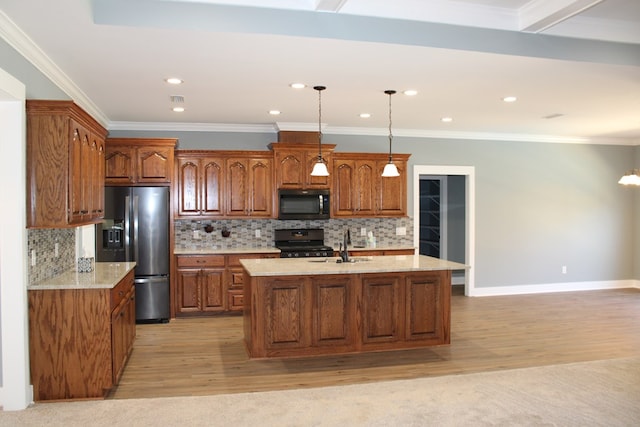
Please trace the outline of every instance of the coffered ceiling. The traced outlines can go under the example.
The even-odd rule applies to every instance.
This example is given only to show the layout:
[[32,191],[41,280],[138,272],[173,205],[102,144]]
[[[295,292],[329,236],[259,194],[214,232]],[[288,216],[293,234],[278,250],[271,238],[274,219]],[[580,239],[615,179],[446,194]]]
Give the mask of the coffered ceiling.
[[[110,129],[207,130],[241,131],[318,130],[318,94],[311,87],[322,84],[328,88],[322,93],[322,120],[324,133],[383,134],[388,133],[388,88],[399,92],[391,98],[394,135],[492,139],[640,144],[640,3],[636,0],[339,0],[55,0],[0,0],[0,35]],[[184,83],[171,87],[164,79],[178,76]],[[291,89],[290,84],[298,82],[308,85],[303,89]],[[401,94],[406,88],[418,91],[414,97]],[[517,96],[517,102],[504,103],[503,96]],[[185,112],[172,112],[173,106],[184,106]],[[281,115],[270,115],[269,110],[279,110]]]

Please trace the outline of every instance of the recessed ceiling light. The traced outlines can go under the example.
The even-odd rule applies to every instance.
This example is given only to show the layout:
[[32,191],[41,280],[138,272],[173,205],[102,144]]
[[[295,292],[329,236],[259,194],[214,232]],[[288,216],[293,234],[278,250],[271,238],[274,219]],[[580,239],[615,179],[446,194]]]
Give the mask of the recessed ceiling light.
[[281,113],[281,111],[277,110],[270,110],[269,113],[271,115],[280,115]]
[[183,82],[184,81],[178,78],[167,78],[166,81],[167,83],[175,85],[182,84]]
[[371,116],[371,114],[369,113],[362,113],[358,116],[361,118],[370,118]]
[[416,90],[407,90],[403,91],[403,93],[408,96],[413,96],[417,95],[418,91]]
[[306,85],[302,83],[293,83],[289,86],[295,89],[302,89],[306,87]]
[[177,112],[184,112],[185,110],[185,108],[183,107],[174,107],[173,106],[172,111]]
[[442,117],[441,120],[443,122],[448,123],[453,121],[453,118],[451,117]]
[[511,103],[516,101],[517,99],[517,97],[513,96],[507,96],[502,99],[504,102]]

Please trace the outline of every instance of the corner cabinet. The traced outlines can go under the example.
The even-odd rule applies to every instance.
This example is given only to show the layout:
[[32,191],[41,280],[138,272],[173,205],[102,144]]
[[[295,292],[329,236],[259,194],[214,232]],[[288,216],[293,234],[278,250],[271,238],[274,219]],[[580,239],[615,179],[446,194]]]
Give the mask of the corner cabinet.
[[106,142],[105,169],[105,180],[107,185],[144,185],[148,184],[155,185],[168,184],[172,182],[175,147],[177,143],[177,139],[168,138],[164,139],[126,138],[108,138]]
[[105,140],[107,133],[106,129],[72,101],[58,101],[26,100],[27,122],[27,228],[65,228],[97,223],[101,221],[104,215]]
[[114,288],[50,289],[28,290],[30,361],[31,380],[33,385],[34,400],[39,401],[69,399],[103,398],[113,386],[118,383],[127,360],[133,348],[136,332],[134,274],[132,269]]
[[394,154],[393,160],[401,176],[395,177],[381,177],[384,167],[388,162],[388,155],[384,154],[358,153],[333,153],[333,170],[332,217],[401,217],[406,216],[407,194],[407,161],[410,155],[402,154]]
[[207,151],[190,150],[186,151],[177,151],[175,165],[176,185],[175,218],[213,219],[258,217],[263,218],[272,218],[274,214],[274,184],[273,157],[270,152],[250,151]]

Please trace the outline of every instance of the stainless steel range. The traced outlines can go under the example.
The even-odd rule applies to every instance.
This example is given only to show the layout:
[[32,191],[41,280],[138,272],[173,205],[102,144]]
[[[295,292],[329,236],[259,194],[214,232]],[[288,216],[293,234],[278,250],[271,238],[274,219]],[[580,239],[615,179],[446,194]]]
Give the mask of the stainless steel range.
[[333,248],[324,244],[324,229],[277,229],[275,232],[275,247],[281,250],[280,258],[317,257],[333,257]]

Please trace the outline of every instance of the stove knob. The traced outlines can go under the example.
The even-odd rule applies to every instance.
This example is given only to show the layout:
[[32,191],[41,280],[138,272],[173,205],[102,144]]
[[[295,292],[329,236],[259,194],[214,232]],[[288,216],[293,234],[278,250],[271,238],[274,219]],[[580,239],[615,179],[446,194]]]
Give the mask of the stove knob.
[[298,253],[294,253],[293,255],[294,257],[298,257],[300,255]]

